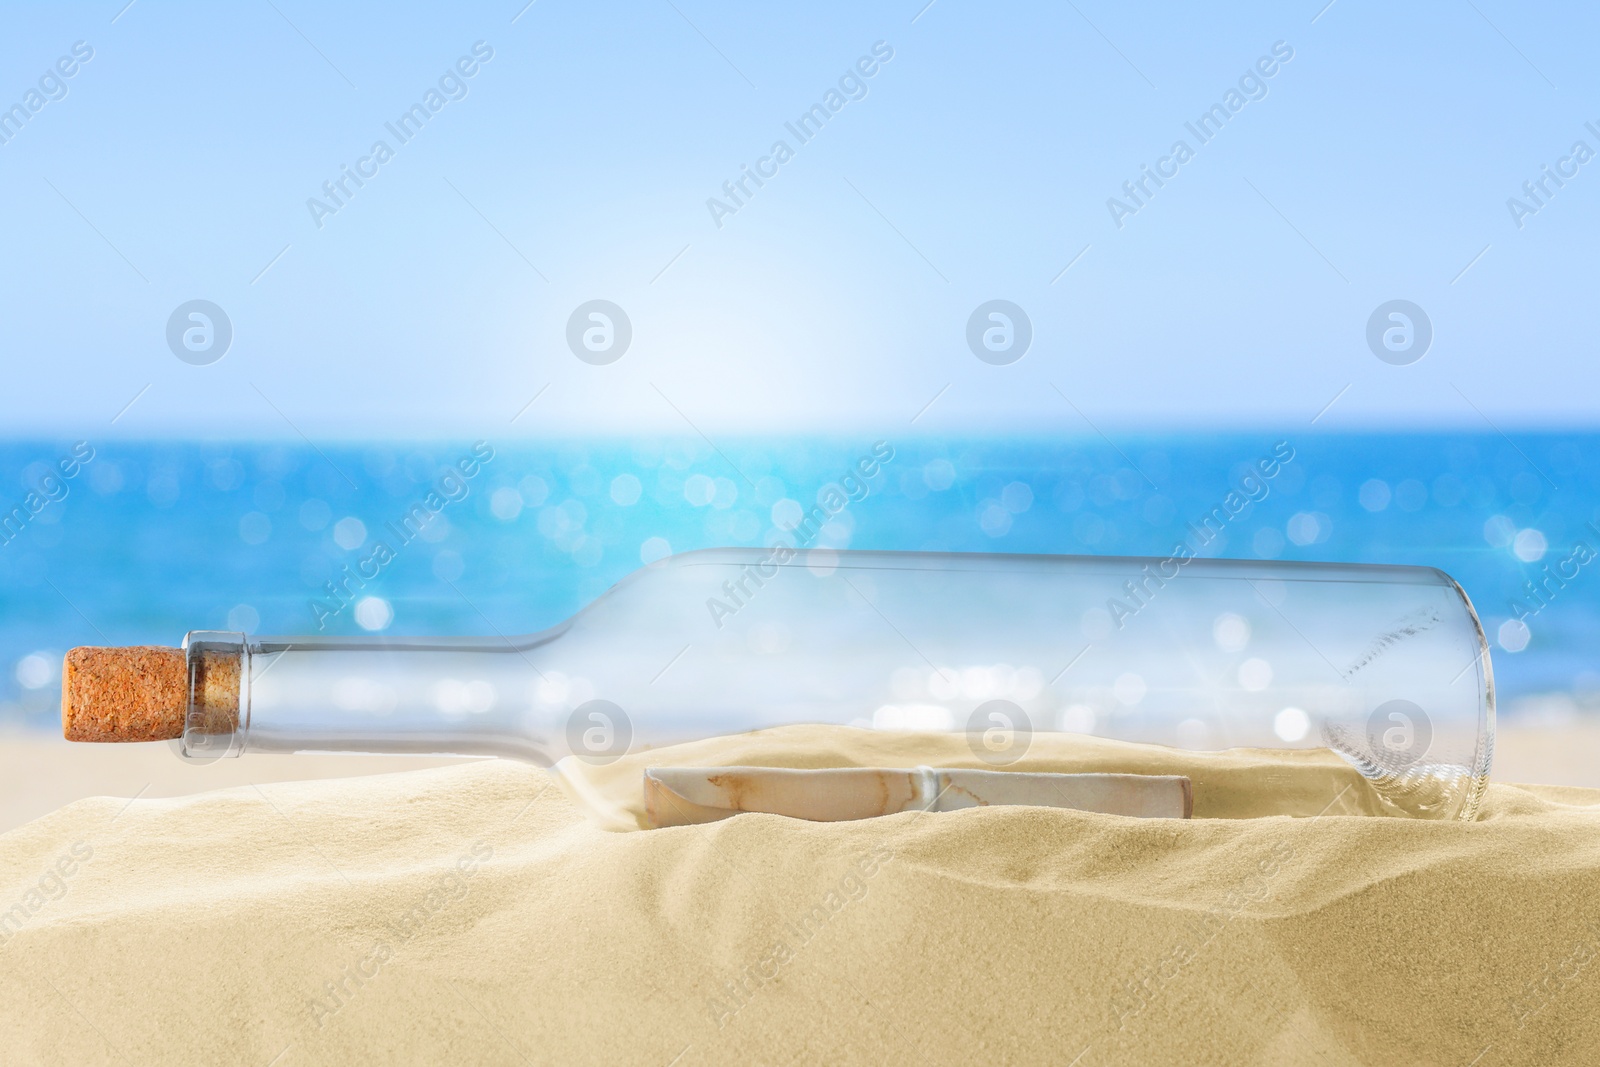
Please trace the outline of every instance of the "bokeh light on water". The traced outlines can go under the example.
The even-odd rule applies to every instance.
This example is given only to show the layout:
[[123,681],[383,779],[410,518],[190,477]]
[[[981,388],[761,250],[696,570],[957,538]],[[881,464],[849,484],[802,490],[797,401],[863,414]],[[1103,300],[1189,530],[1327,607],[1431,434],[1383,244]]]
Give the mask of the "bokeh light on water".
[[[473,443],[322,445],[251,443],[94,444],[94,458],[0,547],[0,719],[47,726],[54,721],[61,651],[77,643],[175,643],[187,629],[222,628],[261,633],[519,634],[555,624],[631,571],[670,553],[721,545],[759,545],[796,521],[826,485],[838,485],[874,441],[794,439],[704,441],[673,439],[500,444],[488,462],[473,462]],[[1277,442],[1288,441],[1295,457],[1254,490],[1201,555],[1427,564],[1446,569],[1468,589],[1490,637],[1503,709],[1540,694],[1559,694],[1574,708],[1596,704],[1600,685],[1600,578],[1574,546],[1600,547],[1600,468],[1583,464],[1600,437],[1579,435],[1334,435],[1259,434],[1057,439],[888,439],[895,455],[815,540],[823,548],[1163,555],[1219,507]],[[71,441],[21,441],[0,445],[0,509],[20,503]],[[1226,647],[1248,640],[1236,620],[1220,619],[1214,637]],[[1268,684],[1271,665],[1247,663],[1246,687]]]

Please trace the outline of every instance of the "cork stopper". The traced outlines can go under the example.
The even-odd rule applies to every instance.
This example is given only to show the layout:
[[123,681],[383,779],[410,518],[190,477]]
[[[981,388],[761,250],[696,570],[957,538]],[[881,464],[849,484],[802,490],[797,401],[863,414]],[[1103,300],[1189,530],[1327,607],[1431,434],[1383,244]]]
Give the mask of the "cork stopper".
[[[152,646],[118,648],[78,647],[66,653],[62,678],[62,732],[69,741],[90,742],[156,741],[181,737],[190,708],[190,679],[183,649]],[[199,656],[195,673],[195,711],[200,717],[197,727],[204,733],[232,732],[238,720],[239,658],[208,651]]]

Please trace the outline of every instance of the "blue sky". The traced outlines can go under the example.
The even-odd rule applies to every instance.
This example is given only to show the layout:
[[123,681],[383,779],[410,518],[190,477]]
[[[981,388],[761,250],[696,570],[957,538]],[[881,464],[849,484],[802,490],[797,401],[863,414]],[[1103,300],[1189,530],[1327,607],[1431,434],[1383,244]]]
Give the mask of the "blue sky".
[[[553,0],[385,9],[260,0],[228,7],[115,0],[10,11],[0,46],[0,108],[56,94],[0,143],[0,194],[6,206],[0,433],[61,435],[359,437],[660,432],[969,432],[1310,424],[1317,429],[1593,425],[1600,395],[1591,324],[1600,161],[1564,164],[1577,140],[1600,152],[1594,11],[1574,4],[1438,3],[1397,12],[1354,0],[1287,5],[929,4],[736,5],[659,0],[594,7]],[[1423,308],[1434,336],[1422,360],[1399,367],[1376,358],[1365,337],[1374,308],[1399,298]],[[175,357],[166,336],[173,310],[197,298],[223,308],[234,336],[224,358],[200,367]],[[1020,360],[993,366],[968,350],[967,319],[994,298],[1023,308],[1033,339]],[[619,359],[597,366],[568,350],[568,318],[592,299],[624,309],[633,337]],[[1185,129],[1275,50],[1293,52],[1206,144]],[[875,50],[893,52],[807,143],[785,129]],[[1194,155],[1119,227],[1106,203],[1181,140]],[[307,202],[384,140],[394,154],[333,214],[316,219]],[[732,214],[716,220],[706,204],[784,139],[794,154]],[[1548,166],[1577,170],[1517,221],[1506,203]],[[385,128],[444,79],[444,103],[405,144]],[[94,51],[67,79],[50,75],[79,41]]]

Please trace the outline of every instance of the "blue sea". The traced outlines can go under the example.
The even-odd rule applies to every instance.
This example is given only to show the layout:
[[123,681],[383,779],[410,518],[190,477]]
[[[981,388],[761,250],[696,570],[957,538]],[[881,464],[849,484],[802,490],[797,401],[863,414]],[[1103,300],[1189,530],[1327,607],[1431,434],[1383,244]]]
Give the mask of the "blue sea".
[[[1278,434],[1263,432],[1030,438],[653,439],[522,442],[337,443],[14,440],[0,446],[0,721],[55,729],[61,653],[76,644],[177,643],[188,629],[231,629],[263,634],[345,633],[464,634],[533,632],[561,620],[641,564],[673,551],[764,543],[833,484],[855,498],[815,543],[836,547],[957,551],[1165,555],[1223,509],[1202,555],[1418,564],[1442,567],[1467,589],[1489,632],[1503,712],[1550,704],[1552,696],[1579,710],[1600,701],[1600,574],[1587,549],[1600,550],[1600,434]],[[858,485],[861,459],[892,452]]]

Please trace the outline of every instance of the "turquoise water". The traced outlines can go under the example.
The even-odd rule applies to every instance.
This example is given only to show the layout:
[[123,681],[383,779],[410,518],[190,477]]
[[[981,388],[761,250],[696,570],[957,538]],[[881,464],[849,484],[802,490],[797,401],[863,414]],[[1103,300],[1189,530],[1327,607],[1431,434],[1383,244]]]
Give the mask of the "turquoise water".
[[[1600,578],[1575,543],[1599,550],[1600,434],[1254,434],[1027,439],[699,440],[325,444],[224,442],[146,444],[28,440],[0,445],[0,719],[54,725],[60,652],[76,644],[176,643],[187,629],[240,629],[260,633],[518,633],[552,625],[648,559],[667,552],[764,542],[832,484],[850,501],[814,543],[851,548],[1167,555],[1181,538],[1205,555],[1424,564],[1444,568],[1467,588],[1490,634],[1503,705],[1540,693],[1588,694],[1600,689]],[[1526,594],[1529,581],[1542,583],[1541,602]],[[1525,627],[1501,625],[1527,610]]]

